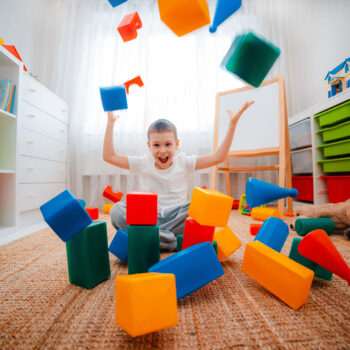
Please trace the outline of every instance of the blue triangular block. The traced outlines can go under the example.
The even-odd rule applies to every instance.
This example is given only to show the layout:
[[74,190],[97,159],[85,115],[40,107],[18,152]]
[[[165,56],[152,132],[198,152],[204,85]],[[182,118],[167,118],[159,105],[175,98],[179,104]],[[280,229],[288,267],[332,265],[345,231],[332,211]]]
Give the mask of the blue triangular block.
[[212,24],[209,30],[212,33],[214,33],[219,25],[223,22],[241,7],[242,1],[243,0],[218,0],[217,3],[214,19]]

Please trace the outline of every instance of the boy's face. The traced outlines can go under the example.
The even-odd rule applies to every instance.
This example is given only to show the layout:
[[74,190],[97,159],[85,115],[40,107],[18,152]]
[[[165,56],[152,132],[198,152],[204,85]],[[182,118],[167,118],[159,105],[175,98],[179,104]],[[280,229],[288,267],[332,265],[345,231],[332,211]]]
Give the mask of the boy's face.
[[154,132],[150,133],[149,137],[149,141],[147,143],[154,159],[156,168],[161,169],[167,169],[172,165],[175,152],[178,148],[179,140],[176,140],[173,131],[164,131],[162,132]]

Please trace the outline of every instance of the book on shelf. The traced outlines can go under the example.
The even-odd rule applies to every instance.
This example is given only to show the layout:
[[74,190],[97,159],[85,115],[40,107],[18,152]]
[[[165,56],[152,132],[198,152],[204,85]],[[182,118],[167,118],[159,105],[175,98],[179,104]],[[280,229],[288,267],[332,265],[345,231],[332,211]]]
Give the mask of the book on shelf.
[[5,110],[6,110],[8,102],[10,97],[12,85],[13,85],[12,80],[8,79],[2,79],[4,80],[0,80],[0,109]]
[[14,98],[16,87],[17,86],[13,84],[12,86],[10,95],[8,103],[6,109],[7,112],[11,113],[12,109],[13,111]]
[[12,100],[12,102],[10,108],[10,112],[12,115],[14,107],[15,103],[14,104],[15,100],[16,86],[15,84],[14,86]]

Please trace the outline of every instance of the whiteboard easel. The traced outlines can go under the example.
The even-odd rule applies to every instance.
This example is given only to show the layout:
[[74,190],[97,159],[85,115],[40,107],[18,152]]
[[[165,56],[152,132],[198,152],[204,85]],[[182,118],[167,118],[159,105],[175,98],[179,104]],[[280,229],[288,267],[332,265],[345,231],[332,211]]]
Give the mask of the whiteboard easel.
[[[275,170],[279,171],[279,186],[284,187],[291,188],[291,164],[289,146],[289,138],[286,107],[285,88],[283,75],[279,77],[263,82],[259,88],[254,88],[249,86],[238,89],[216,93],[216,110],[214,132],[214,152],[218,147],[225,136],[229,121],[227,110],[235,111],[246,101],[254,100],[255,102],[251,107],[246,110],[237,125],[233,141],[228,156],[225,161],[225,167],[220,167],[214,166],[212,170],[212,189],[216,189],[216,178],[218,170],[226,172],[226,180],[227,194],[231,196],[230,172],[244,171]],[[278,154],[279,158],[278,164],[268,166],[236,168],[229,168],[229,158],[250,157],[258,157]],[[282,216],[284,212],[284,199],[278,200],[278,206]],[[288,198],[288,211],[293,211],[293,203],[292,198]]]

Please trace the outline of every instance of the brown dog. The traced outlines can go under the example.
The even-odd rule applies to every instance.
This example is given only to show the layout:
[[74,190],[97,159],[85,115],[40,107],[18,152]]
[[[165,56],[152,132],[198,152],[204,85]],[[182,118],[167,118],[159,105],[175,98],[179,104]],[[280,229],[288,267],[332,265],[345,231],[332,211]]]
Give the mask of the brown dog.
[[[335,228],[335,233],[343,234],[346,238],[350,239],[350,199],[346,200],[348,201],[337,203],[331,203],[322,205],[306,206],[299,207],[295,211],[298,218],[302,217],[309,218],[315,218],[326,217],[330,218],[334,221],[336,229]],[[289,226],[295,231],[295,226],[294,223]]]

